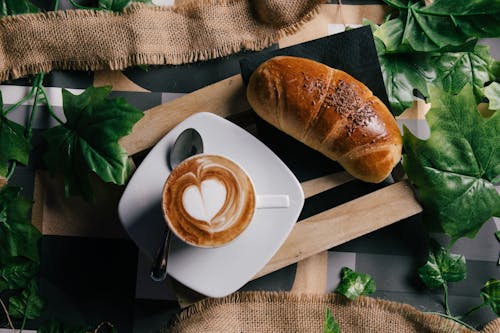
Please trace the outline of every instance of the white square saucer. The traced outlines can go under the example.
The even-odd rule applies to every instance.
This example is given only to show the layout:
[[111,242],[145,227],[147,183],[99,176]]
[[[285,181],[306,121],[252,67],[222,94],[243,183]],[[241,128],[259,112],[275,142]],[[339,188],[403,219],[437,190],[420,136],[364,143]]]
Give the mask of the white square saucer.
[[181,283],[195,291],[210,297],[222,297],[239,289],[261,270],[283,244],[297,220],[304,204],[304,195],[297,179],[284,163],[265,145],[246,131],[225,119],[210,113],[198,113],[188,118],[178,125],[156,144],[139,166],[130,180],[123,194],[118,207],[118,211],[121,222],[131,238],[146,255],[152,259],[155,255],[166,227],[161,211],[161,196],[164,184],[170,172],[167,161],[169,151],[179,134],[187,128],[195,128],[203,138],[205,153],[223,155],[237,162],[248,172],[254,183],[257,194],[288,194],[291,206],[284,208],[257,209],[251,223],[240,236],[228,244],[221,247],[208,249],[190,246],[173,236],[168,263],[168,274]]

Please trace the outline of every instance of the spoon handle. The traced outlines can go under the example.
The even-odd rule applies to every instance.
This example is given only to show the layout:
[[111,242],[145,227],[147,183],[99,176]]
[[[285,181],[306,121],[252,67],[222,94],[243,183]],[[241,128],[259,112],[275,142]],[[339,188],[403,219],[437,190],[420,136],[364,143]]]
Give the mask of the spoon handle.
[[167,226],[163,237],[161,246],[159,247],[157,255],[152,267],[150,275],[151,279],[156,282],[160,282],[164,281],[167,275],[167,268],[168,254],[170,246],[171,236],[171,231]]

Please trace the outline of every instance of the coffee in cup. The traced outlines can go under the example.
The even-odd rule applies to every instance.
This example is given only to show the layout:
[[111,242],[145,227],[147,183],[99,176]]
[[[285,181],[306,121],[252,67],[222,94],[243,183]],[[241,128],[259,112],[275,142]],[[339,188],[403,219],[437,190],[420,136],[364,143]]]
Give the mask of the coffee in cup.
[[162,197],[162,209],[168,226],[174,234],[182,240],[191,245],[202,247],[217,247],[228,243],[240,235],[252,220],[256,206],[256,195],[252,181],[246,172],[235,162],[225,157],[217,155],[201,154],[190,157],[179,164],[170,174],[164,186]]

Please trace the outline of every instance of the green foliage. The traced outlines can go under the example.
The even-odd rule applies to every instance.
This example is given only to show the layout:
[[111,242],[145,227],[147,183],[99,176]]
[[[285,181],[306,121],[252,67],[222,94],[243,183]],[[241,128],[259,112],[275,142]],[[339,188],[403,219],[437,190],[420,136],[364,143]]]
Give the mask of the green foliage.
[[465,256],[451,253],[436,242],[433,239],[430,246],[428,259],[425,265],[419,268],[418,271],[419,276],[428,288],[433,289],[444,286],[448,282],[456,282],[464,280],[467,274],[467,269]]
[[137,67],[145,72],[148,72],[149,70],[149,66],[147,65],[137,65]]
[[490,307],[497,316],[500,316],[500,280],[496,279],[489,279],[485,284],[480,293],[482,299],[484,303]]
[[24,135],[24,127],[10,120],[5,117],[3,109],[2,96],[0,91],[0,167],[0,176],[6,176],[8,172],[8,166],[10,161],[16,161],[26,165],[28,162],[31,145]]
[[498,82],[494,82],[484,88],[484,95],[488,98],[489,104],[489,109],[492,110],[499,110],[500,108],[500,85]]
[[396,53],[417,51],[422,52],[463,50],[464,45],[484,37],[496,37],[500,35],[500,2],[488,0],[474,0],[462,1],[436,0],[430,5],[426,7],[423,0],[418,1],[402,0],[383,0],[399,10],[399,16],[383,24],[374,34],[383,42],[387,53]]
[[[474,87],[474,94],[478,104],[485,95],[484,84],[496,78],[495,68],[496,62],[490,55],[488,45],[476,45],[471,50],[456,52],[439,52],[394,54],[386,53],[381,40],[374,36],[382,72],[392,111],[394,115],[398,115],[411,106],[414,100],[413,89],[419,90],[424,96],[429,97],[427,85],[431,84],[453,94],[458,94],[467,83]],[[372,31],[377,31],[379,27],[365,19],[364,24],[370,24]]]
[[425,141],[416,138],[405,127],[403,141],[405,152],[403,159],[403,166],[411,182],[417,187],[418,197],[424,209],[424,219],[433,230],[444,231],[451,236],[453,242],[462,236],[474,237],[483,224],[491,217],[500,214],[500,197],[493,184],[499,181],[500,169],[500,156],[499,152],[500,138],[500,117],[497,113],[485,120],[477,111],[477,105],[471,88],[468,84],[458,95],[452,95],[434,87],[429,89],[432,106],[426,117],[431,130],[431,137]]
[[343,267],[341,272],[342,276],[341,282],[335,291],[340,294],[345,295],[348,299],[353,300],[361,295],[368,295],[373,293],[376,291],[376,287],[375,282],[371,276],[367,274],[358,273],[354,271],[347,267]]
[[335,321],[331,312],[327,307],[325,310],[325,317],[324,324],[323,333],[341,333],[339,324]]
[[39,270],[38,241],[41,236],[39,231],[33,226],[28,218],[28,214],[31,207],[31,203],[20,196],[21,188],[5,186],[0,189],[0,291],[22,289],[22,293],[9,297],[9,314],[14,317],[23,318],[26,311],[26,318],[31,319],[38,317],[43,303],[40,299],[37,286],[34,277]]
[[447,92],[453,94],[457,94],[468,84],[472,86],[474,90],[474,94],[476,98],[476,104],[479,103],[484,95],[482,91],[485,83],[495,79],[493,71],[493,67],[495,60],[490,56],[489,47],[484,45],[476,45],[473,50],[466,52],[461,52],[436,54],[432,54],[429,60],[435,67],[438,74],[433,83]]
[[25,258],[21,257],[16,257],[12,258],[4,259],[0,261],[0,293],[5,290],[21,289],[25,288],[30,280],[34,277],[37,272],[39,268],[38,264]]
[[27,288],[20,294],[9,298],[9,313],[12,317],[17,318],[21,318],[34,319],[40,316],[44,308],[45,302],[41,298],[39,294],[38,287],[36,280],[32,279],[29,284]]
[[0,189],[0,263],[15,257],[25,257],[35,262],[39,262],[38,250],[37,245],[38,240],[41,236],[40,232],[32,225],[28,217],[29,211],[31,207],[31,202],[21,197],[21,188],[5,186]]
[[107,99],[112,87],[89,87],[80,95],[74,95],[63,89],[63,108],[67,120],[65,124],[54,127],[44,132],[43,136],[48,143],[48,150],[44,156],[44,161],[52,173],[63,174],[65,181],[65,195],[82,195],[85,199],[92,200],[93,194],[88,175],[93,172],[106,182],[110,182],[120,185],[124,184],[129,174],[128,155],[118,144],[118,140],[129,133],[134,125],[143,115],[140,111],[129,105],[123,98]]
[[11,15],[21,14],[28,13],[35,13],[40,11],[30,0],[0,0],[0,17]]

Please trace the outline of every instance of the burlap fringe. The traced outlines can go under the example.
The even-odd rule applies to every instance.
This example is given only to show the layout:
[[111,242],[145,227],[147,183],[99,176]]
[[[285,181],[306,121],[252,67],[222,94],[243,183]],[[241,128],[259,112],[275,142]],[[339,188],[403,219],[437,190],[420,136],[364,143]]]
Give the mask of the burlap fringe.
[[[327,0],[315,0],[311,11],[307,13],[298,21],[276,30],[272,33],[258,40],[243,40],[238,43],[223,44],[210,49],[194,49],[186,53],[163,53],[131,54],[126,57],[107,60],[95,59],[91,61],[83,60],[66,59],[61,61],[48,61],[22,65],[12,68],[0,69],[0,82],[42,72],[49,72],[53,70],[75,70],[92,71],[108,69],[115,70],[121,70],[131,66],[142,65],[175,65],[207,60],[227,56],[243,50],[249,50],[254,51],[261,50],[272,45],[285,36],[296,33],[304,24],[312,19],[320,11],[320,5]],[[103,18],[128,14],[137,10],[144,10],[144,6],[151,11],[162,11],[186,12],[200,7],[200,1],[194,1],[185,5],[169,7],[149,6],[136,2],[124,10],[123,14],[104,11],[82,10],[70,10],[10,16],[0,19],[0,26],[19,25],[19,23],[30,23],[34,21],[48,22],[54,19],[97,17]],[[231,5],[239,0],[202,0],[202,5]]]
[[[294,294],[286,292],[277,292],[260,291],[256,292],[241,292],[235,293],[223,298],[211,298],[205,299],[194,304],[180,313],[171,326],[163,328],[162,332],[172,332],[174,327],[196,315],[203,314],[207,309],[230,304],[253,303],[301,303],[301,305],[325,304],[335,304],[344,307],[372,308],[389,313],[398,315],[411,322],[421,323],[425,323],[429,326],[434,327],[444,326],[452,332],[473,332],[460,324],[436,314],[423,312],[410,305],[402,303],[369,297],[361,296],[352,301],[338,294]],[[480,332],[485,333],[500,333],[500,318],[497,319],[487,324]]]

